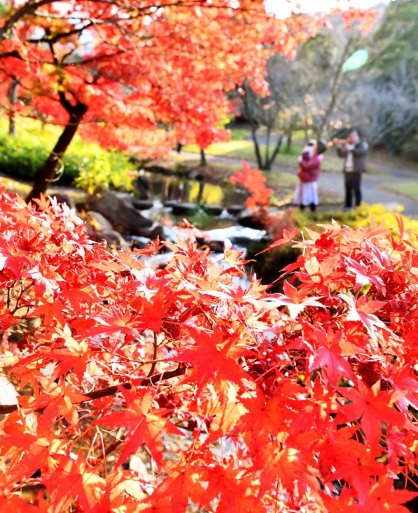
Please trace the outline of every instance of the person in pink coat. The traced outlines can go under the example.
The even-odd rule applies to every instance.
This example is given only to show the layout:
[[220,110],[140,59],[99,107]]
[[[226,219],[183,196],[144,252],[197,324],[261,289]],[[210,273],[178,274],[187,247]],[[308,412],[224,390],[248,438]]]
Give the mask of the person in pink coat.
[[318,149],[318,141],[314,140],[310,140],[303,150],[301,155],[299,158],[299,170],[297,174],[299,181],[295,193],[295,197],[294,201],[302,211],[305,207],[309,207],[312,212],[315,212],[319,202],[318,193],[318,181],[320,173],[320,167],[322,162],[323,156]]

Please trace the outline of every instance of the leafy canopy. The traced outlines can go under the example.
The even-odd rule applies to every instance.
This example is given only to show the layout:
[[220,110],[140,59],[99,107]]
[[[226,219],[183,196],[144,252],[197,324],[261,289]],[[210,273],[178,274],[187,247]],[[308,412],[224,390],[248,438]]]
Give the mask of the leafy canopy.
[[[258,91],[265,90],[264,65],[266,57],[276,50],[288,55],[310,30],[308,21],[295,18],[285,21],[266,16],[263,0],[178,0],[167,2],[156,0],[89,1],[71,0],[67,2],[43,0],[39,2],[4,2],[4,14],[0,23],[0,102],[12,117],[15,111],[50,122],[68,124],[72,112],[84,122],[84,135],[95,139],[107,147],[136,148],[145,156],[162,153],[177,143],[196,142],[202,149],[225,135],[218,125],[226,116],[228,104],[224,95],[248,77]],[[10,86],[16,87],[16,101],[10,101]]]

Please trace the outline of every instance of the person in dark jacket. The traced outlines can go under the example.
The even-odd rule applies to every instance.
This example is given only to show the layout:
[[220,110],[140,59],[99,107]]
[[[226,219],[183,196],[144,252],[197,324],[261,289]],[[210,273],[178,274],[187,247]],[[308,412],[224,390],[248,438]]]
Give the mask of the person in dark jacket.
[[344,165],[343,170],[344,174],[345,196],[345,210],[350,210],[353,205],[353,195],[355,202],[355,206],[359,206],[362,200],[361,183],[362,173],[365,172],[366,164],[366,158],[368,151],[368,145],[361,137],[358,131],[353,129],[348,136],[346,140],[340,140],[337,144],[337,150],[339,158],[344,158]]

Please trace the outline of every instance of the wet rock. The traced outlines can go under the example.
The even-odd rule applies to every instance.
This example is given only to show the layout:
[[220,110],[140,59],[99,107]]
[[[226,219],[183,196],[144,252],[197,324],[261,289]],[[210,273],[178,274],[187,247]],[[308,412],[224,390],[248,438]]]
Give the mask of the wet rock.
[[202,207],[204,211],[210,215],[215,216],[220,216],[222,213],[223,209],[224,208],[218,205],[203,205]]
[[158,174],[171,176],[175,174],[172,169],[161,165],[155,164],[147,164],[143,166],[144,170],[149,172]]
[[205,180],[205,176],[198,170],[192,170],[189,175],[189,178],[194,180],[203,182]]
[[170,208],[177,204],[177,201],[173,200],[166,200],[168,201],[164,201],[163,206],[164,204],[164,207]]
[[141,230],[141,236],[147,238],[151,240],[153,240],[157,239],[157,237],[161,240],[165,240],[164,228],[160,225],[156,225],[149,228],[145,228]]
[[204,244],[203,246],[209,248],[211,252],[216,253],[223,253],[224,251],[224,241],[222,240],[212,240],[214,241],[209,241]]
[[89,210],[92,210],[101,214],[110,222],[114,230],[122,234],[131,235],[143,235],[143,230],[152,226],[153,222],[145,217],[127,200],[121,197],[116,193],[112,191],[104,191],[93,196],[89,197],[86,203]]
[[237,221],[241,226],[251,228],[257,230],[262,230],[266,227],[265,226],[260,217],[256,215],[252,214],[248,215],[245,215],[238,218]]
[[242,213],[245,209],[246,208],[245,205],[231,205],[226,208],[227,212],[233,216],[237,216]]
[[130,246],[125,239],[121,235],[121,234],[114,230],[109,231],[95,232],[91,238],[97,242],[106,241],[107,245],[116,249],[120,249],[125,250]]
[[139,176],[136,181],[135,185],[136,193],[141,199],[149,199],[150,191],[150,182],[148,178],[144,176]]
[[135,199],[135,197],[132,201],[133,206],[138,210],[148,210],[152,208],[154,204],[152,200],[142,199]]
[[187,215],[194,211],[197,207],[197,205],[193,203],[175,203],[171,206],[173,215],[181,216],[182,215]]
[[113,230],[112,224],[101,214],[97,212],[93,211],[88,211],[85,215],[86,220],[89,233],[89,235],[96,232],[104,232]]

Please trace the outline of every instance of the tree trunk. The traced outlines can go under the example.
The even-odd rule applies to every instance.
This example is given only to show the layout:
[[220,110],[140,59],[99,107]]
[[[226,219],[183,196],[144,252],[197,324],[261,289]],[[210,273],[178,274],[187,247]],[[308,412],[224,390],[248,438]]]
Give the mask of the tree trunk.
[[283,139],[283,135],[281,135],[277,142],[277,143],[273,152],[269,160],[267,169],[271,169],[272,165],[273,165],[274,161],[279,153],[280,149],[282,145]]
[[269,125],[267,128],[266,139],[265,152],[265,156],[264,165],[263,169],[267,170],[271,169],[269,156],[270,150],[270,143],[271,129]]
[[259,169],[262,169],[263,167],[262,159],[259,144],[257,138],[255,125],[251,122],[251,133],[255,151],[257,162]]
[[[18,84],[16,80],[13,80],[10,85],[8,92],[8,97],[10,105],[12,106],[15,104],[17,97],[17,86]],[[9,135],[14,136],[16,135],[16,131],[15,116],[14,112],[11,111],[10,117],[9,120]]]
[[205,152],[202,148],[200,151],[200,166],[206,166],[207,164]]
[[45,194],[49,184],[54,178],[62,162],[62,158],[76,133],[81,121],[87,110],[87,106],[81,103],[77,103],[75,106],[71,107],[70,116],[69,120],[57,142],[35,180],[34,186],[26,199],[28,203],[34,198],[39,198],[41,194]]
[[292,144],[293,129],[290,127],[287,132],[286,143],[286,153],[290,153],[291,152]]

